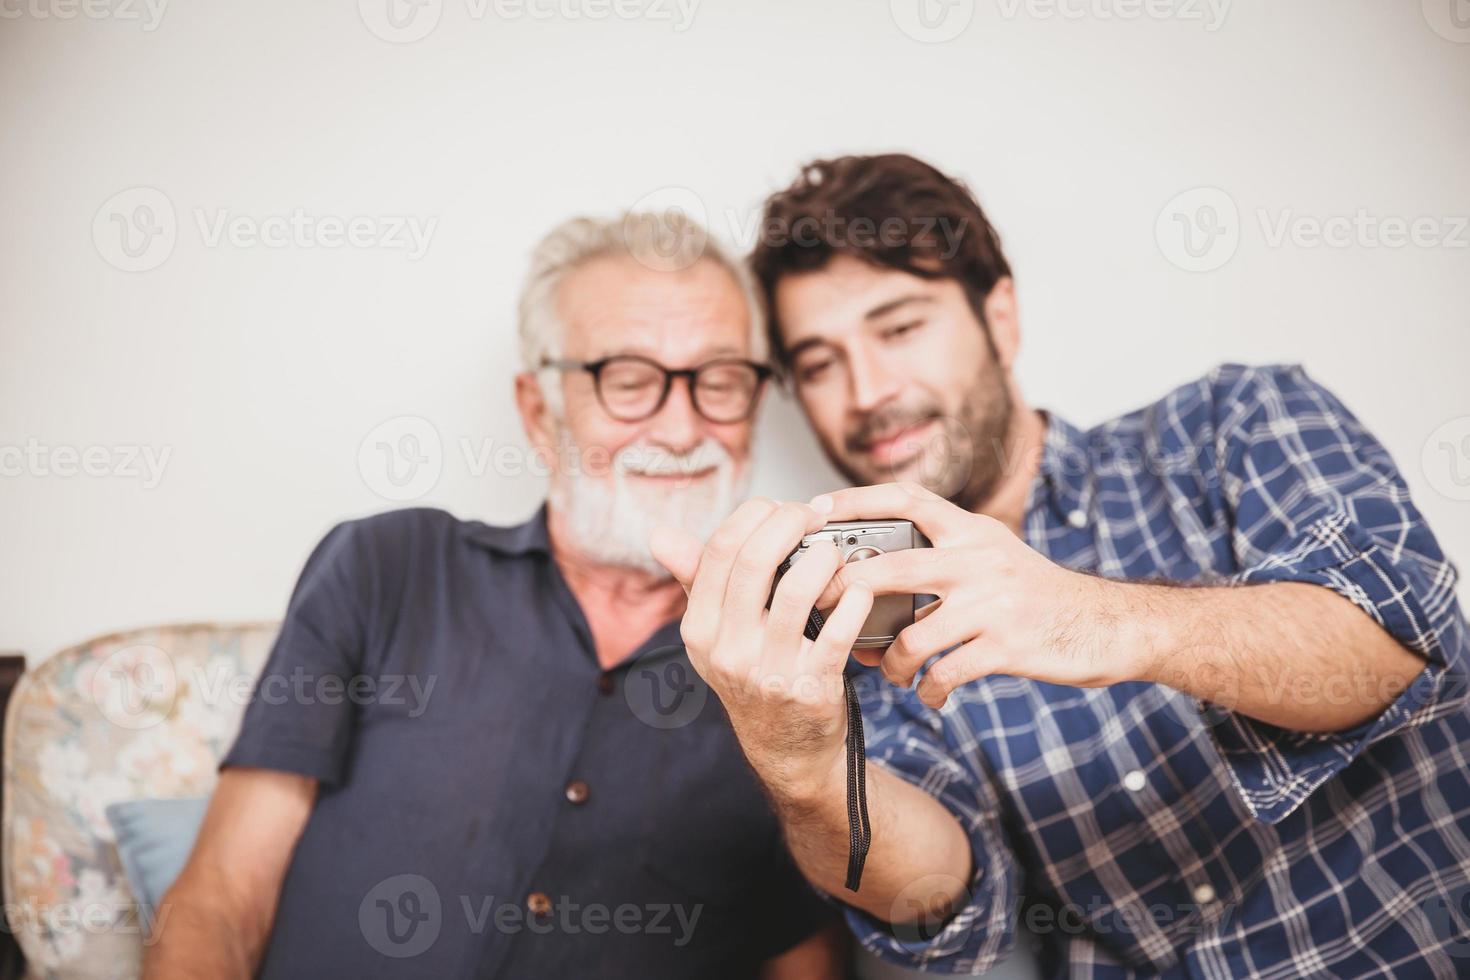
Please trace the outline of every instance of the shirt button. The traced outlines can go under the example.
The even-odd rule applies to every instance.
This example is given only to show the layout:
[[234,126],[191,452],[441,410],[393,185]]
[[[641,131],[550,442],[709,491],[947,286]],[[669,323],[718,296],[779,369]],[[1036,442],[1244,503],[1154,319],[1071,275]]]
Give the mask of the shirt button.
[[1086,512],[1080,509],[1075,509],[1068,513],[1066,519],[1068,524],[1075,529],[1080,529],[1086,526],[1088,518]]
[[1192,896],[1196,904],[1201,905],[1206,905],[1214,901],[1216,897],[1216,892],[1212,885],[1208,883],[1203,883],[1194,887],[1192,891]]
[[1147,783],[1146,775],[1141,770],[1134,770],[1127,773],[1123,778],[1123,784],[1125,788],[1132,792],[1138,792],[1144,789]]
[[565,786],[565,797],[571,804],[578,805],[585,803],[589,795],[589,786],[584,780],[573,780]]
[[597,683],[597,688],[600,693],[604,695],[609,695],[613,693],[615,687],[615,683],[610,673],[602,673],[599,677]]
[[552,903],[550,897],[541,892],[534,892],[527,897],[527,909],[534,915],[539,917],[549,915],[552,910]]

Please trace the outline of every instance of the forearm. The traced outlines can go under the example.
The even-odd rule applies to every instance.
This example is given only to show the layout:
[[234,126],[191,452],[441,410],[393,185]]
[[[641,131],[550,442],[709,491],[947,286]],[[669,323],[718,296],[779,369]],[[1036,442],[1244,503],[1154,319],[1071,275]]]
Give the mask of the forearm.
[[1303,732],[1336,732],[1369,720],[1393,703],[1424,667],[1424,662],[1351,602],[1327,588],[1305,583],[1273,583],[1238,587],[1186,587],[1145,584],[1123,584],[1120,636],[1139,650],[1140,679],[1164,684],[1200,699],[1282,728]]
[[951,812],[931,796],[876,764],[867,767],[867,791],[872,841],[858,892],[844,888],[850,846],[845,771],[835,771],[824,783],[796,791],[773,791],[772,796],[793,856],[805,876],[820,889],[887,922],[941,921],[966,899],[973,857],[967,835]]
[[253,917],[237,914],[226,900],[227,890],[214,890],[191,881],[182,880],[163,897],[145,953],[143,977],[147,980],[199,980],[219,978],[246,980],[255,974],[268,934],[269,923],[250,921]]

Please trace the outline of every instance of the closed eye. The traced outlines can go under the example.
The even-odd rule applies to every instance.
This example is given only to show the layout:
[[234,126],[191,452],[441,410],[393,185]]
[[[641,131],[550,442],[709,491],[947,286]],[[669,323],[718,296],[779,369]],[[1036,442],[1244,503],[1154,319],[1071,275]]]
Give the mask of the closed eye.
[[820,379],[831,367],[835,359],[830,357],[810,359],[799,366],[796,371],[798,379],[803,383],[810,383]]
[[925,320],[913,320],[894,325],[881,331],[880,336],[885,340],[896,339],[911,333],[925,324]]

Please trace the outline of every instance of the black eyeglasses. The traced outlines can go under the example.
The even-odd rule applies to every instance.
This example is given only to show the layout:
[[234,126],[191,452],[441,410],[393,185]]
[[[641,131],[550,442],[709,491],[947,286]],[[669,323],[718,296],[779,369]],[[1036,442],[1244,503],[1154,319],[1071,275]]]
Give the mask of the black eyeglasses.
[[619,355],[592,361],[545,359],[541,367],[562,370],[583,370],[592,374],[599,404],[615,419],[626,422],[641,421],[657,413],[665,403],[675,377],[683,377],[688,382],[695,411],[709,422],[724,424],[744,421],[752,415],[762,386],[774,373],[770,366],[738,358],[717,359],[690,369],[669,369],[648,358],[636,355]]

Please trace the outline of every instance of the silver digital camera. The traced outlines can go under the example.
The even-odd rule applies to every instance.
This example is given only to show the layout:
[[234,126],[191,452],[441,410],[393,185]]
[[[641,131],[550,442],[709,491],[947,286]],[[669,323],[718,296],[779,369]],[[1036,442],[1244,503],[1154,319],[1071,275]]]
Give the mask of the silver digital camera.
[[[844,562],[860,561],[882,554],[906,549],[931,547],[931,543],[909,520],[874,520],[866,521],[833,522],[804,537],[797,548],[782,564],[783,572],[802,557],[803,553],[820,540],[832,540],[836,545]],[[899,631],[913,623],[916,609],[927,603],[914,595],[877,595],[854,647],[858,649],[884,648],[891,645]]]

